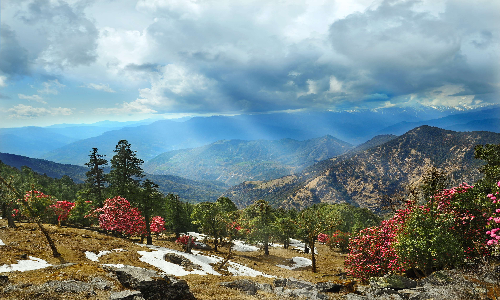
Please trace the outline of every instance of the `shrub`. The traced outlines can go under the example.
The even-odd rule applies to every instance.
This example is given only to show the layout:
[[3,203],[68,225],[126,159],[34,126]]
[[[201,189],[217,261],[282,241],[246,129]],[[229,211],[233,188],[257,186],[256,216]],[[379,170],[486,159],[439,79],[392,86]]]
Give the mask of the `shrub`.
[[51,205],[55,204],[56,200],[52,196],[48,195],[36,190],[26,192],[24,199],[20,199],[20,215],[32,220],[39,220],[45,222],[55,223],[56,218],[53,209],[50,208]]
[[165,221],[162,217],[158,216],[156,216],[151,219],[151,224],[150,226],[151,232],[159,234],[160,233],[164,231],[165,231]]
[[333,233],[332,233],[328,239],[327,244],[330,248],[331,249],[337,249],[344,253],[348,252],[350,233],[343,232],[339,230],[338,230]]
[[57,216],[58,225],[60,226],[62,222],[66,221],[68,219],[70,212],[73,208],[75,205],[75,203],[67,201],[56,201],[56,203],[50,206],[54,211]]
[[399,261],[399,257],[394,247],[397,234],[401,229],[411,210],[412,203],[408,203],[406,209],[400,210],[390,219],[382,222],[380,226],[372,227],[361,230],[357,235],[349,239],[349,253],[345,261],[346,270],[348,274],[366,282],[370,277],[381,276],[390,272],[401,272],[405,270]]
[[136,208],[131,206],[129,202],[124,198],[117,196],[113,198],[105,200],[104,206],[93,211],[91,215],[98,215],[99,225],[102,228],[114,232],[130,236],[135,235],[142,235],[146,234],[144,217],[142,216],[140,211]]

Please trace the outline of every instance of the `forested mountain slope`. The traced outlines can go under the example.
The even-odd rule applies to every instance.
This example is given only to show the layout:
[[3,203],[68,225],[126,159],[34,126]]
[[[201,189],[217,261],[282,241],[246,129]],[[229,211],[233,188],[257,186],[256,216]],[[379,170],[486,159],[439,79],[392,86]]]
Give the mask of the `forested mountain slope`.
[[241,140],[223,140],[201,147],[197,148],[166,152],[145,163],[144,169],[147,173],[156,174],[173,174],[195,180],[215,180],[230,185],[235,185],[247,180],[268,180],[296,173],[308,166],[320,161],[339,155],[354,147],[351,145],[327,135],[323,137],[301,141],[286,139],[270,141],[264,140],[245,141]]
[[477,180],[479,176],[478,167],[482,162],[474,158],[474,147],[478,144],[500,144],[500,134],[489,132],[456,132],[428,126],[421,126],[387,142],[353,155],[348,153],[339,157],[318,163],[299,174],[268,181],[249,181],[234,187],[225,194],[242,208],[256,199],[265,199],[277,206],[291,207],[303,207],[320,202],[335,203],[346,202],[376,210],[380,210],[382,195],[390,195],[419,178],[427,168],[434,166],[443,169],[450,174],[450,184],[456,184],[463,181],[471,183]]

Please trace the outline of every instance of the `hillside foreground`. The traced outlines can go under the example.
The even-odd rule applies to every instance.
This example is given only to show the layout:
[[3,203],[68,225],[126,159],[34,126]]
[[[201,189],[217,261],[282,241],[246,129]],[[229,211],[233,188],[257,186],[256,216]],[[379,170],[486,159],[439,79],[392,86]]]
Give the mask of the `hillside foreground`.
[[[162,270],[140,260],[141,256],[138,251],[150,252],[155,251],[139,243],[140,239],[132,240],[114,237],[91,230],[45,225],[51,234],[63,259],[53,258],[45,238],[34,223],[17,223],[18,229],[7,228],[7,220],[0,220],[0,238],[4,245],[0,245],[0,275],[8,275],[8,285],[24,286],[29,285],[40,285],[53,280],[72,280],[90,282],[97,277],[113,282],[112,290],[95,290],[95,295],[64,294],[36,295],[21,291],[10,293],[0,293],[0,299],[31,299],[35,296],[39,299],[109,299],[111,292],[126,289],[117,282],[115,277],[101,265],[106,264],[122,264],[160,271]],[[310,256],[291,249],[287,250],[277,247],[272,247],[269,256],[264,256],[262,251],[242,252],[234,251],[231,261],[249,267],[251,276],[236,276],[224,269],[217,272],[222,275],[205,275],[191,274],[177,277],[186,281],[196,299],[280,299],[271,294],[262,293],[252,296],[233,289],[221,287],[220,283],[242,279],[250,279],[255,282],[272,284],[275,278],[294,278],[311,282],[334,281],[349,284],[353,282],[344,276],[343,267],[344,255],[332,251],[323,245],[318,245],[318,273],[312,273],[310,266],[289,270],[276,265],[290,265],[292,257],[303,257],[307,260]],[[52,266],[36,270],[26,271],[1,272],[3,266],[16,264],[31,257],[44,260]],[[182,252],[182,247],[174,243],[174,236],[165,236],[153,241],[154,245]],[[229,251],[227,244],[217,252],[205,250],[198,255],[225,257]],[[87,251],[97,254],[104,250],[111,253],[99,257],[97,262],[91,260],[85,255]],[[260,272],[268,276],[252,276]],[[0,282],[0,292],[2,287],[2,282]],[[213,269],[218,269],[216,264]]]
[[[7,228],[7,220],[0,220],[0,299],[143,299],[141,298],[112,298],[118,292],[127,290],[105,265],[128,265],[163,272],[165,268],[157,268],[145,259],[147,253],[152,254],[159,249],[172,249],[167,252],[182,251],[181,246],[175,244],[173,236],[163,236],[154,240],[154,248],[139,244],[139,240],[114,237],[92,230],[46,225],[62,256],[62,260],[53,258],[45,239],[34,223],[19,223],[16,229]],[[216,269],[229,250],[227,244],[217,252],[210,250],[197,250],[193,251],[200,261],[207,260],[214,255],[222,259],[210,267],[183,264],[182,271],[177,274],[190,274],[176,277],[186,281],[193,296],[197,299],[207,300],[224,299],[289,299],[265,289],[252,293],[220,285],[226,282],[250,282],[258,285],[271,287],[284,278],[294,278],[301,282],[309,282],[316,285],[328,282],[340,287],[335,292],[323,293],[324,297],[317,299],[500,299],[500,268],[497,262],[481,266],[472,266],[468,269],[437,272],[419,282],[417,287],[397,288],[387,288],[386,284],[374,281],[367,285],[359,283],[345,275],[343,263],[345,255],[332,251],[324,245],[318,245],[318,273],[311,273],[311,266],[306,264],[310,256],[293,249],[286,250],[280,247],[271,247],[269,256],[264,256],[262,251],[256,251],[255,247],[247,245],[245,252],[233,250],[232,266],[240,265],[240,276],[228,268]],[[32,287],[47,285],[55,281],[91,283],[92,287],[90,291],[63,291],[55,289],[40,290]],[[6,268],[18,266],[27,261],[49,265],[36,270],[6,272]],[[293,257],[297,261],[305,261],[306,266],[294,268]],[[195,272],[209,273],[205,275],[191,274]],[[175,270],[170,269],[166,271],[175,274]],[[24,264],[21,269],[30,267]],[[221,275],[209,274],[215,272]],[[311,299],[305,297],[299,299]]]

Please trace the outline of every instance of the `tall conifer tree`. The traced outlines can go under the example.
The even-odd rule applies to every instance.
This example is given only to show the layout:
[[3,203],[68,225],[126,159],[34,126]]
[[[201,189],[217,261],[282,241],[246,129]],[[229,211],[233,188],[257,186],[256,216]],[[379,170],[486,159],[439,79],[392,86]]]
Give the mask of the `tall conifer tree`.
[[109,187],[113,196],[121,196],[127,199],[133,203],[140,190],[140,182],[144,175],[141,166],[144,162],[144,161],[136,157],[136,151],[132,151],[130,145],[127,140],[120,140],[113,151],[116,153],[111,160],[111,170],[107,177],[109,183]]
[[88,186],[88,193],[94,201],[94,205],[97,207],[101,207],[103,203],[104,199],[104,190],[106,181],[104,171],[102,167],[108,164],[108,162],[103,155],[98,154],[98,149],[93,147],[91,155],[89,153],[90,160],[85,165],[91,169],[86,173],[87,178],[86,183]]

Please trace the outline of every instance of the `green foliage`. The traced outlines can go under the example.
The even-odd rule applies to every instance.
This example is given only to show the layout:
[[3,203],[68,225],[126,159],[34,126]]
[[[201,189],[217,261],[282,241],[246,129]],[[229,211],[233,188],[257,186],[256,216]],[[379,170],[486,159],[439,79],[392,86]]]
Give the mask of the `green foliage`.
[[484,145],[477,145],[475,148],[475,158],[482,160],[487,163],[481,167],[480,166],[480,170],[484,175],[483,179],[477,182],[475,186],[477,190],[485,194],[491,193],[493,191],[492,187],[494,187],[497,182],[500,181],[500,144],[488,144]]
[[461,242],[461,237],[458,232],[452,229],[454,226],[454,216],[450,213],[444,212],[428,211],[428,206],[414,208],[398,237],[396,248],[401,262],[406,269],[418,269],[422,271],[427,275],[434,270],[446,267],[452,267],[464,261],[465,255]]
[[136,157],[136,151],[131,151],[131,145],[125,140],[120,140],[113,151],[116,153],[111,160],[111,169],[106,178],[109,183],[109,187],[111,195],[115,196],[119,195],[129,200],[135,200],[139,195],[140,179],[145,176],[141,167],[144,161]]
[[248,236],[249,240],[263,243],[265,255],[269,255],[269,242],[270,238],[274,232],[274,228],[273,226],[275,219],[274,210],[267,201],[261,200],[257,200],[256,202],[249,206],[244,209],[242,219],[242,225],[248,232]]
[[103,158],[105,156],[98,154],[98,148],[93,148],[91,154],[89,154],[90,160],[85,164],[90,170],[86,174],[87,178],[85,182],[87,186],[89,196],[94,200],[93,202],[96,207],[102,207],[104,200],[104,190],[106,181],[103,168],[101,167],[107,165],[107,160]]
[[78,197],[73,208],[70,212],[68,220],[70,224],[83,227],[87,227],[93,224],[96,220],[92,218],[86,216],[90,214],[93,209],[93,205],[91,201],[86,200],[80,192]]
[[183,202],[180,200],[178,195],[168,194],[164,199],[164,212],[161,214],[165,220],[165,228],[170,231],[175,233],[176,237],[179,238],[181,233],[184,233],[192,229],[193,225],[192,224],[191,215],[193,211],[193,207],[190,203]]
[[38,222],[39,221],[49,223],[57,223],[57,217],[53,210],[49,207],[56,203],[56,199],[51,196],[35,190],[32,190],[25,193],[24,199],[20,199],[20,211],[22,216],[26,217],[32,221]]
[[316,263],[314,250],[315,248],[315,242],[317,241],[319,233],[323,233],[331,230],[340,224],[340,221],[336,215],[331,212],[329,205],[323,204],[316,204],[301,211],[299,218],[299,230],[306,239],[311,249],[312,263],[312,271],[316,273]]
[[351,205],[346,203],[340,204],[334,204],[328,205],[325,209],[329,210],[330,214],[337,220],[341,222],[335,227],[335,229],[345,233],[355,233],[361,230],[369,227],[378,226],[381,221],[380,217],[367,208],[362,208]]
[[298,216],[298,212],[293,209],[287,211],[278,209],[276,212],[276,219],[273,224],[274,237],[278,242],[283,243],[285,249],[288,249],[289,245],[289,240],[297,235],[298,227],[298,221],[297,223]]

